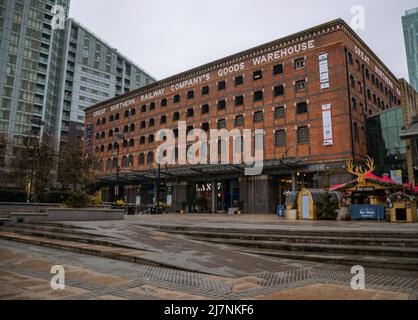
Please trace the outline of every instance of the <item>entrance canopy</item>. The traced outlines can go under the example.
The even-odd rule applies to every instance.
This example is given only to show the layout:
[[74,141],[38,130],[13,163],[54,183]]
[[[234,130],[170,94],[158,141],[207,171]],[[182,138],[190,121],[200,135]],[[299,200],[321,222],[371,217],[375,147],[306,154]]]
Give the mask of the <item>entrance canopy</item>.
[[[161,166],[160,171],[156,168],[152,170],[142,171],[138,171],[122,170],[120,173],[120,180],[124,182],[129,182],[134,183],[148,181],[155,181],[159,177],[164,180],[180,180],[207,181],[223,179],[235,179],[245,175],[245,169],[253,168],[254,166],[226,164],[220,164],[216,165],[206,165],[166,166]],[[293,171],[308,167],[308,164],[304,161],[297,159],[288,159],[284,160],[280,160],[264,161],[263,166],[263,174],[276,170],[280,170],[288,172],[289,174]],[[110,184],[116,183],[116,174],[103,176],[98,178],[99,183]]]

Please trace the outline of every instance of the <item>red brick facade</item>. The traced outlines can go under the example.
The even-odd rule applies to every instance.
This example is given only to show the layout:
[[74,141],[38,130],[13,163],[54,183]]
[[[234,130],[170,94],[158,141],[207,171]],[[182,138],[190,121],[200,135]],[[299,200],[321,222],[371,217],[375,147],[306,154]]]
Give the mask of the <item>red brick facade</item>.
[[[217,129],[219,120],[226,119],[227,129],[235,129],[235,117],[244,115],[244,125],[237,128],[254,129],[261,128],[265,130],[265,160],[272,160],[284,157],[301,159],[311,164],[341,163],[354,157],[361,161],[367,154],[365,130],[365,116],[400,104],[399,82],[374,54],[342,20],[337,20],[203,66],[169,78],[114,99],[96,105],[88,109],[86,115],[86,131],[91,135],[86,144],[99,160],[102,175],[111,174],[115,153],[109,146],[117,142],[115,128],[125,135],[125,145],[120,148],[119,165],[126,167],[131,171],[145,171],[155,167],[154,163],[147,164],[147,156],[152,156],[159,144],[148,140],[150,135],[154,135],[160,128],[177,128],[178,122],[173,120],[173,114],[180,111],[180,120],[195,128],[201,128],[203,123],[209,123],[210,129]],[[324,146],[324,138],[322,105],[332,104],[333,145]],[[320,89],[319,54],[328,53],[329,89]],[[300,127],[308,127],[309,143],[299,143],[297,135]],[[276,146],[274,133],[279,130],[285,130],[285,146]],[[264,112],[264,121],[254,123],[254,112]],[[275,96],[275,87],[284,86],[284,94]],[[307,113],[303,106],[298,114],[296,104],[307,102]],[[263,92],[262,100],[254,102],[254,96],[259,91]],[[218,101],[226,101],[226,109],[218,110]],[[226,90],[217,90],[220,81],[226,81]],[[235,100],[244,95],[244,105],[236,105]],[[274,115],[277,107],[285,107],[278,118]],[[237,76],[243,76],[243,84],[234,85]],[[261,71],[262,79],[253,79],[256,71]],[[209,105],[209,113],[201,113],[203,105]],[[209,94],[202,94],[202,88],[209,86]],[[193,116],[187,116],[188,110],[194,108]],[[267,61],[254,65],[256,61],[260,62],[263,55]],[[180,102],[174,102],[175,95],[180,95]],[[160,122],[163,116],[167,117],[166,123]],[[146,124],[145,129],[140,126],[144,120]],[[298,93],[296,89],[297,82],[301,89]],[[301,80],[306,80],[304,89]],[[282,64],[283,72],[277,66]]]

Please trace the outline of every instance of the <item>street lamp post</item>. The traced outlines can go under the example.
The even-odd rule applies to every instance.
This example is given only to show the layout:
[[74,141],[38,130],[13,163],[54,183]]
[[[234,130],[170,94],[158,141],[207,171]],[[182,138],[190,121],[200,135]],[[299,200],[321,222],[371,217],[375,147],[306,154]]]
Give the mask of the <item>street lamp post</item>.
[[121,146],[120,141],[121,141],[123,145],[123,142],[125,138],[123,134],[117,134],[116,137],[118,140],[117,157],[117,161],[116,180],[116,187],[117,189],[115,193],[116,201],[115,200],[116,204],[119,199],[120,195],[120,167],[119,163],[120,147]]

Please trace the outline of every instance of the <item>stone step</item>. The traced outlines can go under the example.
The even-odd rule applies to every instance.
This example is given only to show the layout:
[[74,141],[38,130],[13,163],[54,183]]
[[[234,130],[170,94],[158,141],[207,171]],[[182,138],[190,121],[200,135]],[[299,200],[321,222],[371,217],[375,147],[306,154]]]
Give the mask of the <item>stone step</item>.
[[418,248],[392,247],[361,246],[345,245],[317,244],[308,244],[294,243],[270,241],[253,241],[245,240],[223,239],[210,239],[206,238],[192,237],[193,240],[240,247],[245,248],[266,249],[271,250],[290,251],[294,251],[310,253],[320,253],[346,255],[365,255],[378,256],[418,258]]
[[351,255],[342,255],[322,253],[295,252],[274,250],[250,249],[242,249],[241,252],[262,256],[284,259],[300,260],[332,264],[347,265],[351,266],[360,265],[364,267],[387,269],[409,271],[418,271],[418,259],[414,258],[394,257],[371,256]]
[[49,226],[41,224],[29,223],[31,224],[10,224],[6,227],[16,229],[33,230],[50,232],[68,234],[72,235],[89,236],[94,236],[98,236],[87,232],[81,231],[72,227],[73,228],[66,228],[55,226]]
[[91,230],[93,229],[81,226],[77,226],[65,223],[52,222],[42,221],[37,221],[35,222],[31,222],[28,224],[32,225],[43,226],[59,228],[66,229],[74,229],[87,230]]
[[367,245],[372,246],[381,246],[410,247],[414,247],[418,248],[418,239],[402,238],[362,238],[345,236],[347,237],[332,237],[318,236],[314,237],[310,236],[290,235],[277,235],[259,234],[237,233],[218,233],[194,231],[171,231],[170,234],[176,234],[191,237],[214,239],[246,240],[251,241],[270,241],[294,243],[333,244],[347,245],[359,245],[363,246]]
[[5,232],[23,235],[49,239],[54,240],[59,240],[76,242],[85,244],[98,245],[102,246],[123,248],[135,250],[135,248],[115,243],[107,240],[99,239],[99,236],[95,235],[87,235],[79,236],[81,235],[68,234],[60,232],[52,232],[42,231],[30,229],[26,229],[6,227],[1,227],[0,230]]
[[168,263],[160,262],[151,260],[144,257],[149,251],[144,250],[116,247],[103,246],[99,245],[85,244],[77,242],[30,236],[4,231],[0,231],[0,239],[12,241],[50,248],[89,255],[103,257],[122,261],[133,262],[135,263],[161,267],[190,272],[194,272],[196,270],[184,268]]
[[152,224],[140,224],[141,226],[154,228],[164,232],[170,232],[168,233],[191,231],[198,232],[219,233],[223,234],[225,233],[234,234],[238,233],[264,235],[291,235],[300,236],[323,237],[343,237],[374,238],[397,238],[418,239],[418,228],[415,230],[380,230],[376,229],[372,230],[350,229],[351,228],[343,229],[335,229],[329,228],[325,229],[321,229],[321,227],[303,228],[294,228],[289,224],[289,228],[281,226],[280,228],[268,229],[237,227],[231,227],[227,228],[223,227],[219,228],[208,227],[186,226],[176,225],[164,226]]

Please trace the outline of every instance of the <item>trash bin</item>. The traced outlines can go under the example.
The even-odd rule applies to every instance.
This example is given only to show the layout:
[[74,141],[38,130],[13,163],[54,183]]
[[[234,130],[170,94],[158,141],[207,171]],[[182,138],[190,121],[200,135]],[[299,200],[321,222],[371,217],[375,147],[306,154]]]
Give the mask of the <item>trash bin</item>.
[[279,218],[284,218],[285,216],[285,206],[283,205],[278,205],[277,208],[276,213]]
[[128,215],[135,215],[136,210],[135,206],[131,206],[133,205],[129,206],[128,205],[127,212],[128,210]]

